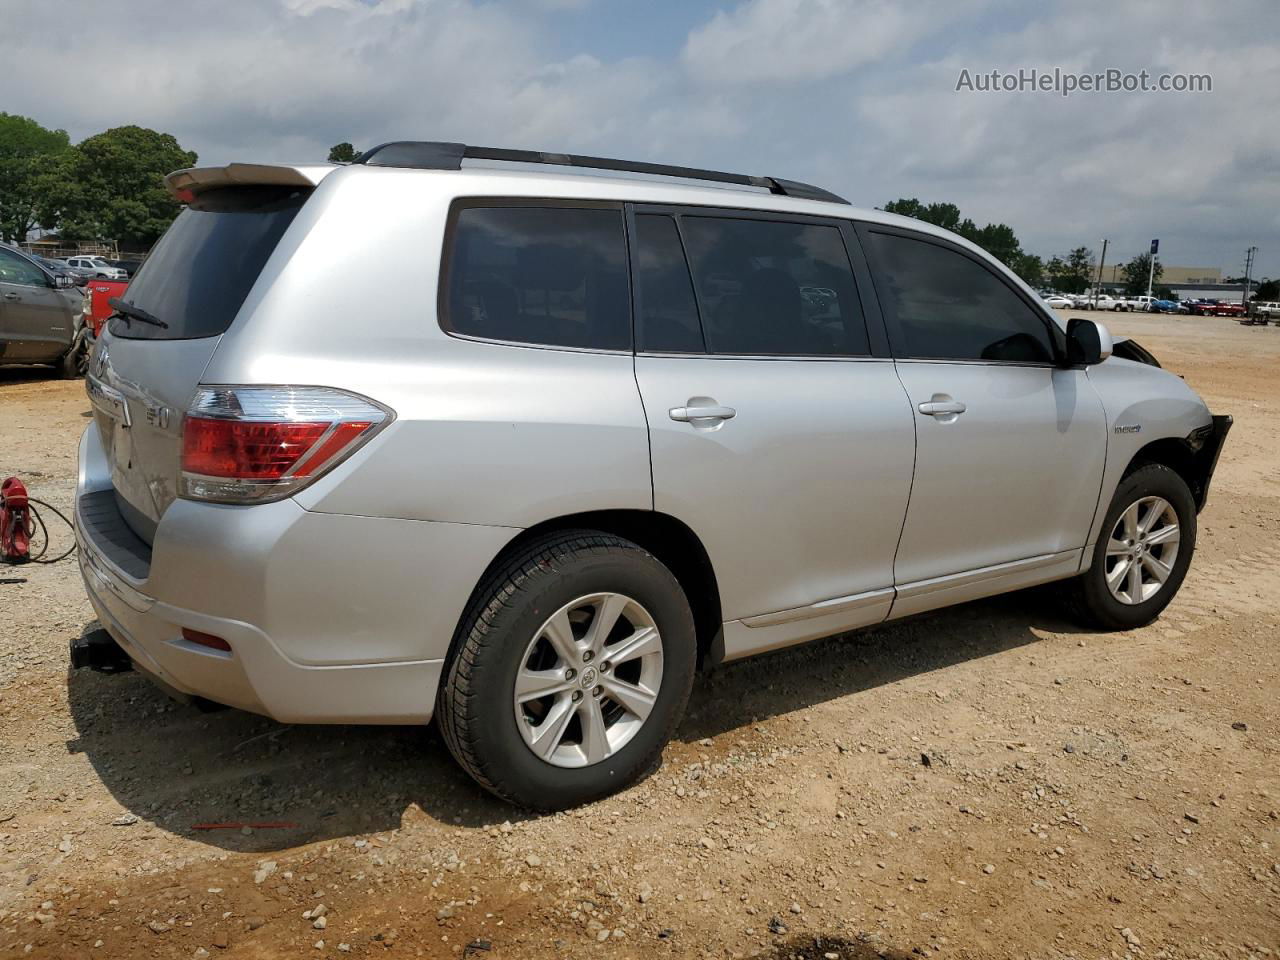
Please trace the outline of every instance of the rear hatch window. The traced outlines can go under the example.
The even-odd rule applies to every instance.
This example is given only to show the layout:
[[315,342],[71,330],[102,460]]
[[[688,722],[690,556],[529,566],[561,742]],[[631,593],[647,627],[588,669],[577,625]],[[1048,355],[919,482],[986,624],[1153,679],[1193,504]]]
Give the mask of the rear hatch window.
[[311,192],[311,188],[260,186],[218,188],[196,198],[176,219],[128,287],[123,299],[130,305],[166,323],[165,327],[118,315],[111,320],[110,331],[114,337],[156,340],[197,339],[218,336],[227,330],[279,240]]

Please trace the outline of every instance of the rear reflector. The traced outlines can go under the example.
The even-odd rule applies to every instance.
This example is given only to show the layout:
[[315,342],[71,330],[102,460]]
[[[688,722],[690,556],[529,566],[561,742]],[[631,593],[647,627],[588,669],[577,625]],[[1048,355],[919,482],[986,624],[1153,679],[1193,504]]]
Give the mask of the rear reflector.
[[199,387],[184,421],[181,493],[184,498],[229,503],[263,502],[287,497],[336,466],[393,419],[391,411],[365,398],[342,391],[316,387]]
[[228,642],[221,638],[213,635],[189,629],[184,627],[181,632],[183,638],[189,642],[224,652],[231,652],[231,647]]

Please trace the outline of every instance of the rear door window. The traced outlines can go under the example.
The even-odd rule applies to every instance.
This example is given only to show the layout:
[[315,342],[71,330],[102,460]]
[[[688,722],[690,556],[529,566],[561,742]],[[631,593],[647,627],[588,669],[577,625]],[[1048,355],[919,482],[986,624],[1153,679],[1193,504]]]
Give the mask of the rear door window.
[[877,291],[900,341],[895,350],[904,358],[970,360],[1052,364],[1054,353],[1047,321],[985,265],[947,246],[906,236],[873,231],[868,234]]
[[630,300],[623,218],[620,207],[487,205],[462,207],[456,211],[448,262],[442,323],[447,331],[466,336],[539,345],[605,350],[632,349]]
[[839,227],[825,224],[692,215],[681,217],[680,226],[692,267],[708,351],[717,354],[797,356],[865,356],[871,353],[853,272]]
[[176,219],[130,283],[122,299],[168,324],[166,328],[120,317],[111,320],[112,335],[143,339],[194,339],[220,335],[227,330],[277,244],[311,192],[310,188],[267,186],[246,186],[217,189],[198,196]]

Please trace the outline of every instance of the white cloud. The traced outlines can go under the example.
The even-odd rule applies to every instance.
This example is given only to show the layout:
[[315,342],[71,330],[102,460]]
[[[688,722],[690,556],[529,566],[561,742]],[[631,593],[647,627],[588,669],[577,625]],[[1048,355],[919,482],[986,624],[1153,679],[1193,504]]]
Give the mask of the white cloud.
[[705,82],[724,84],[810,82],[845,74],[863,65],[890,59],[953,19],[974,8],[977,4],[958,0],[948,3],[923,0],[910,4],[884,0],[748,0],[730,11],[718,11],[709,22],[690,33],[681,57],[692,74]]
[[[1232,268],[1246,245],[1263,246],[1262,271],[1280,275],[1280,249],[1268,249],[1280,226],[1280,133],[1271,121],[1280,111],[1280,44],[1263,31],[1241,32],[1240,23],[1269,23],[1275,0],[1239,0],[1231,17],[1191,0],[1120,5],[1104,0],[1075,0],[1027,8],[1010,0],[930,0],[890,5],[884,0],[743,0],[669,40],[669,47],[626,57],[603,4],[574,17],[574,36],[553,36],[543,0],[220,0],[204,18],[174,17],[171,0],[117,0],[110,19],[99,16],[98,0],[62,0],[57,22],[93,23],[93,30],[59,30],[44,0],[7,0],[0,61],[8,65],[0,109],[29,115],[81,138],[111,126],[134,122],[172,133],[206,163],[323,158],[331,144],[347,139],[360,148],[392,138],[435,139],[622,156],[788,177],[822,184],[868,207],[902,195],[955,202],[977,221],[1008,221],[1033,251],[1050,254],[1109,235],[1121,253],[1132,253],[1158,234],[1169,262],[1203,262]],[[1080,95],[955,93],[958,72],[1033,67],[1091,71],[1109,67],[1212,73],[1213,94]]]

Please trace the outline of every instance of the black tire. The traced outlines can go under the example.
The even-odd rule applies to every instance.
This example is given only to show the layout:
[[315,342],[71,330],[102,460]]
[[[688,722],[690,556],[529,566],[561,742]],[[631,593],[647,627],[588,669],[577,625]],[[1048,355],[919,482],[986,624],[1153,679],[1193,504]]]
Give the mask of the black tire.
[[82,336],[76,338],[72,346],[60,359],[57,364],[58,375],[62,379],[76,379],[84,376],[87,368],[89,353],[89,344],[86,337]]
[[[548,534],[512,552],[477,588],[461,622],[448,671],[438,695],[436,715],[445,743],[458,762],[480,785],[505,800],[535,810],[558,810],[594,801],[630,786],[654,769],[683,715],[693,683],[697,648],[693,619],[685,592],[670,571],[652,555],[630,541],[602,532],[579,530]],[[546,619],[566,604],[594,592],[619,592],[636,600],[651,614],[661,637],[663,658],[661,683],[650,715],[631,739],[604,760],[591,765],[571,768],[552,765],[534,754],[518,730],[512,700],[515,680],[527,647]]]
[[[1196,508],[1189,486],[1175,471],[1161,464],[1147,464],[1132,471],[1121,480],[1101,527],[1089,570],[1068,583],[1067,602],[1074,615],[1087,626],[1108,630],[1125,630],[1143,626],[1155,620],[1175,596],[1188,570],[1195,547],[1197,528]],[[1167,579],[1150,599],[1136,604],[1123,603],[1112,595],[1106,584],[1107,543],[1122,514],[1137,501],[1150,496],[1161,496],[1172,506],[1177,518],[1180,536],[1177,556]]]

